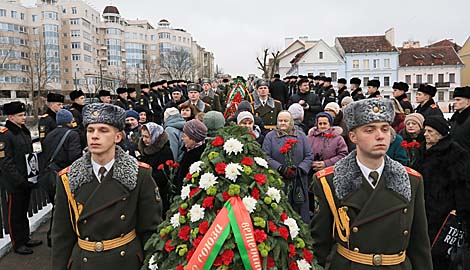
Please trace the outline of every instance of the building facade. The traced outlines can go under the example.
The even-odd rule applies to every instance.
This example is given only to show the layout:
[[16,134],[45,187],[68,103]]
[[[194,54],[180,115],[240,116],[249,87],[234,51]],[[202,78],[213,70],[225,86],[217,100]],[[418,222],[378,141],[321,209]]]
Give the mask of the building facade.
[[461,77],[461,85],[464,86],[470,86],[470,37],[469,37],[464,44],[462,48],[458,52],[460,57],[464,64],[464,67],[462,68]]

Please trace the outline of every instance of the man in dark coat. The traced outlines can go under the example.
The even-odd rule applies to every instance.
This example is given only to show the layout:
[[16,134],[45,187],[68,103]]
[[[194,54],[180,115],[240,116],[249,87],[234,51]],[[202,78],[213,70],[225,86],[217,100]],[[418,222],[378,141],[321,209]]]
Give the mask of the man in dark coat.
[[26,109],[25,104],[15,101],[3,105],[3,113],[7,116],[6,127],[0,130],[0,185],[7,190],[9,203],[8,206],[8,223],[11,241],[14,251],[20,254],[25,255],[34,253],[31,247],[41,245],[43,241],[33,240],[30,239],[29,221],[27,214],[29,206],[32,185],[29,180],[28,174],[32,166],[27,164],[28,157],[33,154],[32,142],[30,132],[25,125],[26,119]]
[[200,99],[205,103],[210,105],[212,109],[221,112],[223,112],[221,104],[220,97],[217,92],[212,89],[211,88],[211,81],[208,79],[203,79],[202,82],[202,90],[200,93]]
[[318,172],[313,179],[316,207],[312,224],[313,249],[315,250],[318,263],[328,269],[342,270],[351,269],[390,269],[423,270],[432,269],[431,250],[427,230],[423,180],[420,174],[389,158],[386,154],[391,138],[391,123],[395,117],[392,102],[386,99],[366,99],[352,103],[346,107],[344,113],[351,141],[355,144],[357,149],[331,167]]
[[419,104],[414,111],[423,115],[425,119],[430,116],[433,115],[443,116],[443,114],[439,107],[436,105],[433,99],[437,91],[437,90],[434,86],[430,85],[426,85],[422,84],[417,90],[416,98],[416,102]]
[[212,108],[210,104],[206,103],[200,99],[200,93],[202,90],[200,85],[198,84],[191,83],[190,85],[189,83],[187,88],[188,94],[188,99],[185,103],[193,105],[196,109],[197,113],[202,112],[207,112],[211,110],[212,110]]
[[271,97],[276,100],[280,101],[284,109],[287,104],[289,96],[288,97],[289,91],[289,90],[285,82],[280,80],[280,76],[279,74],[275,74],[273,79],[269,87]]
[[342,106],[341,105],[342,99],[347,96],[350,96],[350,94],[346,85],[347,83],[346,79],[345,78],[341,78],[337,80],[338,90],[338,105]]
[[74,122],[72,122],[72,127],[78,132],[80,139],[81,150],[82,148],[83,150],[86,146],[86,133],[83,124],[82,110],[85,105],[86,100],[85,98],[85,94],[80,90],[76,90],[74,91],[73,91],[69,94],[70,98],[73,102],[69,109],[72,114],[74,118]]
[[112,104],[111,96],[111,92],[107,90],[101,90],[98,92],[100,103]]
[[39,137],[42,142],[46,135],[53,130],[57,126],[56,121],[56,112],[63,108],[64,96],[60,94],[50,93],[47,96],[47,104],[48,108],[45,114],[40,117],[38,125]]
[[336,102],[336,93],[334,88],[331,83],[333,78],[329,77],[324,78],[324,79],[322,91],[323,94],[322,99],[322,107],[324,108],[328,103],[332,102]]
[[406,93],[409,89],[409,87],[407,83],[403,82],[395,82],[392,87],[393,91],[393,96],[398,100],[406,115],[410,114],[414,111],[411,103],[410,102]]
[[350,82],[351,96],[355,102],[356,101],[361,99],[365,99],[365,97],[360,86],[362,81],[359,78],[355,77],[350,79]]
[[125,110],[129,110],[133,109],[131,107],[133,106],[129,106],[128,97],[128,93],[126,88],[121,88],[121,87],[116,89],[116,94],[117,92],[118,96],[115,102],[114,101],[114,105],[118,106],[124,109]]
[[57,185],[52,237],[52,270],[75,269],[140,269],[145,257],[143,249],[144,245],[161,221],[161,199],[158,188],[152,178],[150,166],[126,154],[116,143],[122,140],[122,131],[124,127],[125,111],[115,105],[96,103],[85,106],[83,114],[87,135],[89,152],[59,173]]
[[282,105],[280,101],[276,100],[269,96],[269,84],[266,80],[258,79],[255,84],[257,94],[254,99],[253,104],[255,115],[261,118],[264,125],[264,129],[271,130],[276,126],[277,120],[277,116],[282,109]]
[[453,139],[463,147],[466,151],[470,153],[470,86],[460,87],[454,90],[454,104],[455,112],[450,120],[451,128],[450,133]]
[[367,94],[368,94],[367,98],[381,98],[379,89],[380,85],[380,81],[375,79],[373,80],[368,81],[367,86]]
[[178,106],[182,103],[186,101],[186,100],[183,95],[181,88],[177,87],[179,88],[174,87],[171,91],[171,100],[166,103],[164,107],[166,111],[166,109],[174,107],[174,108],[178,108]]
[[298,93],[290,97],[288,105],[289,106],[294,103],[299,103],[304,109],[304,119],[303,123],[307,130],[314,126],[315,118],[316,114],[322,111],[322,105],[319,96],[314,93],[309,92],[309,87],[307,79],[303,79],[298,82],[298,86],[299,90]]
[[152,112],[152,114],[154,113],[153,108],[153,104],[154,100],[153,99],[153,95],[151,95],[149,85],[147,84],[141,84],[140,87],[141,89],[139,101],[134,105],[138,105],[137,104],[144,107],[148,110]]
[[127,98],[129,106],[129,109],[134,109],[137,104],[136,105],[137,99],[137,93],[135,88],[127,88],[128,98]]

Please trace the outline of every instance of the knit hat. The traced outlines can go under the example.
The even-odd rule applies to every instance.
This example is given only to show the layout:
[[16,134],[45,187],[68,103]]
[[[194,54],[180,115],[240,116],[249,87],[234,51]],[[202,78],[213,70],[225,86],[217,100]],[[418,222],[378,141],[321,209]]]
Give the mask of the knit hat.
[[424,117],[419,113],[413,113],[406,116],[404,121],[405,125],[406,125],[408,121],[412,120],[416,122],[420,128],[421,129],[423,129]]
[[353,102],[354,101],[352,97],[348,96],[344,97],[341,102],[342,107],[343,105],[347,105]]
[[85,128],[90,124],[99,123],[107,124],[115,127],[121,131],[124,129],[125,125],[126,111],[119,107],[111,104],[101,103],[94,103],[85,106],[82,113],[83,115],[83,124]]
[[349,130],[371,123],[378,122],[383,122],[392,123],[395,117],[395,113],[392,102],[388,99],[370,98],[356,101],[348,105],[344,110],[344,119],[346,123]]
[[437,115],[433,115],[427,117],[424,122],[424,126],[428,126],[431,127],[440,133],[441,135],[446,136],[449,134],[450,128],[448,123],[447,120],[444,119],[443,116]]
[[159,136],[164,132],[164,128],[160,125],[157,124],[153,122],[150,122],[143,125],[149,132],[150,136],[151,139],[150,144],[154,144]]
[[325,106],[324,111],[330,110],[334,112],[336,116],[339,114],[340,109],[339,105],[335,102],[330,102]]
[[244,111],[248,111],[252,113],[253,113],[253,109],[251,103],[245,100],[243,101],[238,104],[237,111],[240,112]]
[[207,127],[208,131],[208,136],[211,137],[215,137],[216,134],[218,130],[224,127],[225,123],[225,119],[222,113],[217,111],[209,111],[204,115],[203,120],[204,125]]
[[25,112],[26,111],[26,107],[24,103],[17,101],[12,101],[14,102],[7,103],[3,105],[3,113],[6,115],[13,115],[19,113]]
[[332,116],[328,113],[324,112],[321,112],[317,114],[315,118],[315,122],[317,125],[318,121],[318,118],[323,117],[329,118],[328,119],[331,127],[332,125],[333,127],[334,120]]
[[139,118],[139,113],[137,111],[133,110],[127,110],[126,113],[126,118],[131,117],[135,118],[135,119],[139,120],[140,116]]
[[240,124],[241,121],[245,119],[251,119],[254,123],[254,119],[253,115],[249,112],[247,111],[243,111],[239,113],[237,117],[237,124]]
[[187,135],[188,137],[196,142],[200,142],[204,140],[207,136],[208,129],[207,128],[202,122],[196,119],[193,119],[187,122],[186,122],[183,128],[183,133]]
[[63,125],[71,123],[73,120],[73,116],[71,112],[65,109],[60,109],[56,114],[56,121],[57,125]]
[[303,107],[299,104],[297,103],[293,103],[293,104],[289,106],[288,110],[291,114],[294,120],[299,120],[303,119],[304,115],[304,111]]
[[164,122],[166,122],[169,117],[170,116],[175,115],[180,113],[178,109],[174,107],[169,107],[171,108],[167,108],[164,113]]

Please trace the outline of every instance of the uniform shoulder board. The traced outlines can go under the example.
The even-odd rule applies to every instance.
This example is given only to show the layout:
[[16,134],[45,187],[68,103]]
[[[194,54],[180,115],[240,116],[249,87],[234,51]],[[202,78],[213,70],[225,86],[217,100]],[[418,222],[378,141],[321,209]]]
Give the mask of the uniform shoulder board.
[[7,131],[9,129],[5,127],[1,129],[0,128],[0,133],[3,133]]
[[329,166],[331,167],[328,167],[322,170],[317,172],[316,175],[317,179],[319,179],[323,177],[327,176],[333,173],[334,171],[334,166]]
[[150,168],[150,165],[146,163],[142,162],[138,162],[138,166],[141,167],[148,169]]
[[418,177],[421,177],[421,174],[415,170],[406,166],[405,165],[405,169],[408,174]]
[[48,114],[45,114],[41,115],[41,119],[42,118],[48,117]]
[[404,98],[402,99],[404,102],[408,102],[409,101],[408,98]]
[[69,172],[70,168],[70,166],[69,166],[65,168],[60,171],[59,174],[60,176]]
[[434,109],[438,107],[437,106],[436,104],[432,104],[430,107]]

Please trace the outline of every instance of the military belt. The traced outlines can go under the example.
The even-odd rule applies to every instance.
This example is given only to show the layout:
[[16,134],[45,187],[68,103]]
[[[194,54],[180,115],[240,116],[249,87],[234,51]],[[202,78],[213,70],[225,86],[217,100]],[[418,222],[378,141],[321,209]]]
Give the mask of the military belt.
[[111,250],[125,245],[129,243],[135,239],[136,237],[136,233],[135,229],[123,236],[114,239],[94,242],[84,240],[80,238],[78,238],[78,245],[81,249],[92,252],[99,252]]
[[398,254],[389,255],[381,254],[365,254],[353,251],[350,250],[339,244],[337,244],[337,251],[340,255],[349,260],[353,262],[365,265],[376,266],[390,266],[397,265],[405,261],[406,257],[406,252],[401,252]]

